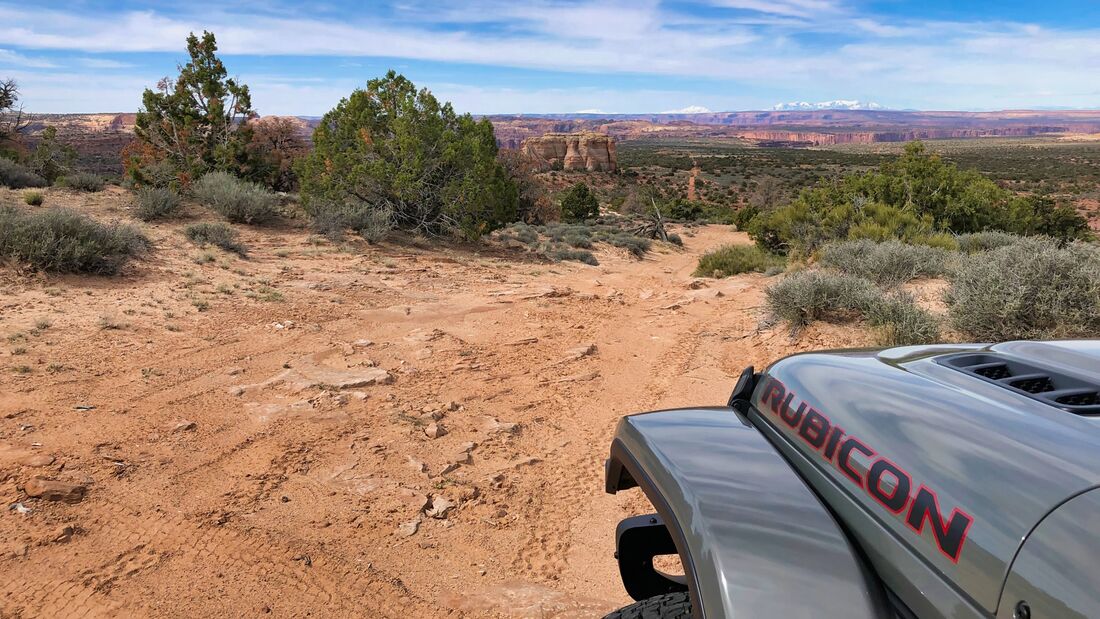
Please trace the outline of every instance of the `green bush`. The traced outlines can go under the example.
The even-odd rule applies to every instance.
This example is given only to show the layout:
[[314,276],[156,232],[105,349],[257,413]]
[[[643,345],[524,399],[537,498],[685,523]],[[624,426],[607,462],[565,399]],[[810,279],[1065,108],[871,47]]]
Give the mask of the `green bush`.
[[594,192],[583,181],[574,185],[563,194],[561,200],[561,213],[564,220],[570,222],[579,222],[596,218],[599,214],[599,202]]
[[69,172],[76,157],[76,152],[74,148],[60,142],[57,138],[57,127],[50,126],[43,131],[37,144],[34,149],[27,157],[26,161],[28,169],[52,184]]
[[764,272],[773,267],[785,265],[785,259],[766,252],[754,245],[741,245],[731,244],[707,252],[700,258],[699,263],[693,275],[697,277],[709,277],[722,278],[746,272]]
[[1021,234],[1046,234],[1064,241],[1089,236],[1086,220],[1067,206],[1059,206],[1046,196],[1017,196],[974,170],[962,170],[927,151],[919,141],[909,144],[901,157],[883,164],[878,170],[822,182],[807,190],[787,206],[755,215],[745,226],[761,246],[775,252],[795,252],[807,256],[826,242],[845,239],[900,240],[949,248],[954,245],[947,232],[966,233],[995,229]]
[[968,254],[982,252],[1017,243],[1022,238],[1017,235],[1000,231],[992,230],[958,235],[956,239],[959,251]]
[[820,264],[847,274],[865,278],[883,286],[891,287],[922,277],[937,277],[945,274],[951,253],[944,249],[918,245],[909,245],[896,240],[877,242],[869,240],[858,240],[826,244],[819,253]]
[[44,187],[48,184],[45,179],[35,174],[25,167],[10,159],[0,157],[0,185],[15,189]]
[[204,222],[188,226],[185,230],[185,236],[191,241],[199,246],[213,245],[229,252],[235,253],[243,257],[247,255],[247,248],[238,241],[238,232],[228,225],[220,222],[214,223]]
[[193,185],[191,191],[197,200],[227,218],[230,222],[246,224],[262,224],[277,217],[277,197],[270,191],[259,185],[242,180],[228,173],[219,171],[206,174]]
[[24,201],[27,205],[34,206],[41,206],[44,202],[45,195],[39,191],[28,191],[23,194]]
[[79,191],[88,192],[99,192],[105,187],[105,180],[101,177],[92,173],[78,172],[59,178],[58,185]]
[[492,125],[488,119],[474,120],[471,115],[457,115],[449,104],[442,104],[426,89],[419,90],[410,81],[391,70],[384,78],[369,80],[366,89],[355,91],[324,116],[313,134],[314,149],[296,164],[305,210],[312,214],[319,204],[330,203],[360,206],[375,210],[390,208],[396,228],[431,234],[460,233],[471,240],[518,219],[519,192],[507,170],[497,159],[498,149]]
[[135,192],[135,216],[143,221],[149,221],[178,216],[181,204],[180,196],[172,189],[157,187],[142,187]]
[[886,294],[867,279],[849,275],[815,271],[802,271],[787,276],[766,290],[767,305],[773,316],[788,322],[794,331],[816,320],[837,321],[863,318],[878,331],[880,343],[887,345],[906,345],[935,342],[939,336],[939,324],[935,317],[917,306],[911,296],[905,293]]
[[54,208],[25,213],[13,208],[0,208],[0,257],[18,260],[42,271],[68,273],[113,274],[118,272],[127,260],[144,252],[149,246],[148,240],[137,230],[131,226],[101,223],[84,215],[64,209]]
[[978,340],[993,340],[1100,336],[1100,249],[1095,245],[1077,242],[1060,249],[1048,239],[1029,238],[972,256],[958,268],[947,295],[951,324],[960,331]]
[[503,240],[513,239],[527,246],[533,246],[537,244],[539,240],[539,233],[534,227],[522,222],[518,222],[508,226],[500,235]]

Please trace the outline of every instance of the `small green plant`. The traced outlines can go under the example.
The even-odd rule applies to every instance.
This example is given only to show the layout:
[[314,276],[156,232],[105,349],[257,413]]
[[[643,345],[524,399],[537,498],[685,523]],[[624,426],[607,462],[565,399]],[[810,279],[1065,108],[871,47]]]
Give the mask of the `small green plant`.
[[32,206],[40,206],[44,203],[45,195],[39,191],[28,191],[23,194],[23,199],[26,204]]
[[277,217],[277,198],[275,194],[259,185],[242,180],[228,173],[218,171],[205,174],[192,187],[192,193],[197,200],[227,218],[230,222],[245,224],[263,224]]
[[247,248],[238,241],[238,232],[227,224],[204,222],[190,225],[185,230],[185,235],[190,241],[199,246],[213,245],[229,252],[235,253],[243,257],[247,255]]
[[0,156],[0,186],[6,186],[13,189],[44,187],[49,183],[44,178],[32,172],[27,168],[10,159]]
[[177,216],[180,210],[181,202],[179,194],[170,188],[160,187],[142,187],[135,192],[135,216],[142,221],[150,221]]
[[753,245],[742,245],[730,244],[708,252],[701,257],[698,265],[693,275],[697,277],[707,277],[722,278],[746,272],[764,272],[773,267],[782,267],[787,262],[783,257],[770,254]]
[[89,217],[66,209],[52,208],[25,213],[13,208],[0,207],[0,256],[24,262],[37,269],[52,272],[85,273],[107,275],[117,273],[126,261],[145,252],[149,246],[148,240],[136,229],[130,226],[117,224],[103,224]]
[[952,253],[944,249],[920,245],[911,245],[895,240],[880,242],[864,239],[860,240],[831,243],[821,249],[819,259],[821,264],[847,274],[865,278],[883,286],[891,287],[922,277],[936,277],[945,274]]
[[574,185],[564,193],[561,199],[561,211],[563,219],[570,222],[578,222],[596,218],[599,214],[599,202],[594,192],[585,183],[581,182]]
[[200,312],[204,312],[208,310],[210,306],[209,302],[207,300],[196,297],[191,299],[192,306],[196,308],[196,310]]
[[16,347],[11,350],[11,354],[14,356],[18,355],[22,355],[26,354],[27,350],[25,347]]
[[86,192],[99,192],[104,188],[105,182],[103,178],[95,174],[84,172],[77,172],[60,178],[58,182],[61,186],[69,188],[74,190]]
[[21,365],[13,367],[13,371],[18,374],[29,374],[32,372],[32,368],[28,365]]

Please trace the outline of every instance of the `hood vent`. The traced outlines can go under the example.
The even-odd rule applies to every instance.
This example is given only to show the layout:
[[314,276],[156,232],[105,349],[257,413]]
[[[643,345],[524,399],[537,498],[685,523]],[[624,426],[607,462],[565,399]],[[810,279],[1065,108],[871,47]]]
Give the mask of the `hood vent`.
[[1100,415],[1100,386],[1056,371],[1013,358],[990,353],[948,355],[935,359],[938,363],[972,375],[983,380],[1027,396],[1052,406],[1081,415]]

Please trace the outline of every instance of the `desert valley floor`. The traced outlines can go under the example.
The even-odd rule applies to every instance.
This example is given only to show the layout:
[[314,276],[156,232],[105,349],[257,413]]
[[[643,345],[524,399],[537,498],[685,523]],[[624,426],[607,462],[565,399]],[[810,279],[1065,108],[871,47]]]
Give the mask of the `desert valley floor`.
[[[720,244],[749,240],[726,225],[683,229],[684,247],[660,246],[642,260],[608,247],[598,252],[601,265],[547,264],[500,250],[387,243],[344,250],[294,227],[243,230],[250,257],[197,251],[180,233],[184,223],[145,226],[157,249],[116,278],[41,276],[5,268],[0,283],[0,617],[344,616],[371,617],[591,617],[630,602],[618,581],[612,538],[617,520],[649,509],[640,493],[603,494],[603,463],[616,422],[623,414],[649,409],[722,403],[742,367],[764,364],[798,349],[865,343],[857,330],[817,324],[792,341],[785,327],[761,328],[764,278],[758,274],[703,281],[690,276],[701,253]],[[96,195],[51,191],[50,200],[107,218],[125,218],[123,192],[116,188]],[[65,500],[28,499],[27,485]]]

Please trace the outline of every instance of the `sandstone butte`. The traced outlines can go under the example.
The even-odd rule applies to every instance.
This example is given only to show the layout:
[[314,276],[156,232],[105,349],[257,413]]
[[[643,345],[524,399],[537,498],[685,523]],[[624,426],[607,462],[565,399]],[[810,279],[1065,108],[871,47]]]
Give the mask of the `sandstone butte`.
[[550,133],[524,140],[521,149],[524,154],[548,169],[559,163],[564,170],[606,171],[611,173],[617,169],[617,163],[614,138],[604,134],[592,132],[580,133]]

